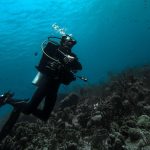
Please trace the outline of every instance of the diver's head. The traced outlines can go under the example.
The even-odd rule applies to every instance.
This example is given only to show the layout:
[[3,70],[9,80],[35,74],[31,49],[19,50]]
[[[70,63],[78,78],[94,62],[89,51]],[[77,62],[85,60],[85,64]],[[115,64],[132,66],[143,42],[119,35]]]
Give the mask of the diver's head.
[[76,40],[75,40],[69,35],[64,35],[63,37],[62,35],[61,42],[61,46],[65,47],[66,48],[70,49],[77,43]]

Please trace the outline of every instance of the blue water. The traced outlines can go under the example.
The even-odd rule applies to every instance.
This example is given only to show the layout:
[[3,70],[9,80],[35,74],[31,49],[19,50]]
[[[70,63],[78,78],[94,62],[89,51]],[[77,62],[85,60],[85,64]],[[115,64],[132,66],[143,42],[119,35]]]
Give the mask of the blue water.
[[[56,23],[60,26],[66,29],[67,33],[72,33],[77,40],[78,44],[72,49],[78,56],[84,68],[80,75],[86,75],[89,79],[89,83],[98,83],[106,79],[108,72],[119,72],[129,67],[131,67],[150,63],[150,0],[91,0],[67,0],[9,0],[0,0],[0,79],[0,93],[9,90],[15,92],[15,96],[19,98],[30,98],[35,88],[31,83],[36,73],[36,70],[34,66],[38,64],[41,54],[40,45],[48,36],[58,34],[52,28],[52,24]],[[84,84],[78,81],[72,84],[72,87],[76,87],[79,84]],[[62,90],[68,91],[69,87],[63,87]],[[33,55],[38,51],[38,56]]]

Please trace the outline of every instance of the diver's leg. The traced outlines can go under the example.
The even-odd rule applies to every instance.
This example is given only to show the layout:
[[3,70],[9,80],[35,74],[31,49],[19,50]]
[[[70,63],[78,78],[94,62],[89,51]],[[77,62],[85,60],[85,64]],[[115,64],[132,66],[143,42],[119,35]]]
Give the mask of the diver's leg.
[[29,114],[36,110],[37,110],[37,108],[45,96],[47,92],[47,85],[45,85],[47,84],[43,85],[37,88],[31,99],[31,100],[25,108],[23,112],[26,114]]
[[10,99],[7,101],[8,102],[6,103],[11,105],[18,110],[22,111],[25,107],[27,107],[29,99],[24,100],[26,99],[22,100],[14,99]]
[[45,98],[45,102],[44,105],[43,110],[41,110],[37,109],[32,112],[33,114],[34,115],[41,119],[41,120],[46,121],[47,121],[49,117],[51,112],[53,109],[54,108],[57,97],[57,93],[60,85],[61,84],[57,82],[53,82],[49,85],[51,86],[49,87]]
[[15,109],[18,109],[22,112],[26,114],[29,114],[36,109],[37,109],[38,106],[45,96],[46,94],[47,89],[47,85],[46,84],[44,85],[45,84],[41,85],[41,86],[37,88],[30,101],[30,102],[25,101],[23,100],[19,100],[11,99],[7,101],[7,105],[8,104],[12,105]]
[[0,144],[1,142],[10,132],[14,125],[17,121],[20,115],[20,111],[15,109],[13,110],[12,111],[8,119],[2,128],[0,132]]
[[48,93],[45,98],[45,102],[43,110],[43,113],[46,119],[48,120],[49,117],[55,105],[57,98],[57,94],[60,84],[58,83],[56,84],[55,84],[53,89],[52,89],[51,93]]

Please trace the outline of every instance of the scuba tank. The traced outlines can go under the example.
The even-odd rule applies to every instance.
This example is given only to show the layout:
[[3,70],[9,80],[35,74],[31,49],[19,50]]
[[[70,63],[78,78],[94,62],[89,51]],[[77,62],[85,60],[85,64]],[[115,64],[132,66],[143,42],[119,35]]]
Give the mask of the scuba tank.
[[38,87],[43,84],[46,80],[46,76],[40,72],[38,72],[32,81],[32,84]]
[[[41,64],[45,65],[44,63],[46,62],[43,60],[50,59],[54,61],[59,61],[57,60],[56,60],[48,55],[46,52],[47,51],[50,49],[57,49],[55,48],[59,45],[58,44],[56,41],[52,41],[51,38],[55,38],[59,39],[61,38],[53,37],[48,37],[48,41],[45,40],[41,45],[41,49],[43,53],[43,55],[40,61],[40,66]],[[40,71],[38,71],[38,72],[32,81],[32,84],[38,87],[41,85],[46,82],[47,78],[47,76]]]

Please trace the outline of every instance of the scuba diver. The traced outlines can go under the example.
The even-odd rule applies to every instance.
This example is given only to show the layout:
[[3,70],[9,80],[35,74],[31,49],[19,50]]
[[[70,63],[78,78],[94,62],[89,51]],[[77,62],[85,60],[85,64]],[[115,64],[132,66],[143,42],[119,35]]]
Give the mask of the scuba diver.
[[[78,77],[75,74],[77,71],[82,70],[82,66],[77,57],[71,50],[74,45],[76,44],[76,40],[71,36],[66,34],[67,35],[63,35],[61,38],[55,37],[51,37],[47,38],[49,39],[47,43],[45,41],[42,45],[42,49],[43,53],[40,61],[38,66],[36,66],[38,72],[36,76],[32,82],[34,84],[38,87],[37,88],[30,101],[28,100],[17,100],[13,98],[13,94],[8,92],[1,96],[0,99],[0,106],[5,105],[3,104],[8,104],[12,105],[15,109],[26,114],[32,114],[42,120],[46,122],[48,119],[54,107],[57,97],[57,93],[60,86],[62,84],[68,85]],[[43,109],[39,109],[38,107],[41,102],[44,100],[44,104]],[[60,39],[60,44],[50,39],[55,38]],[[78,78],[82,79],[82,76]]]

